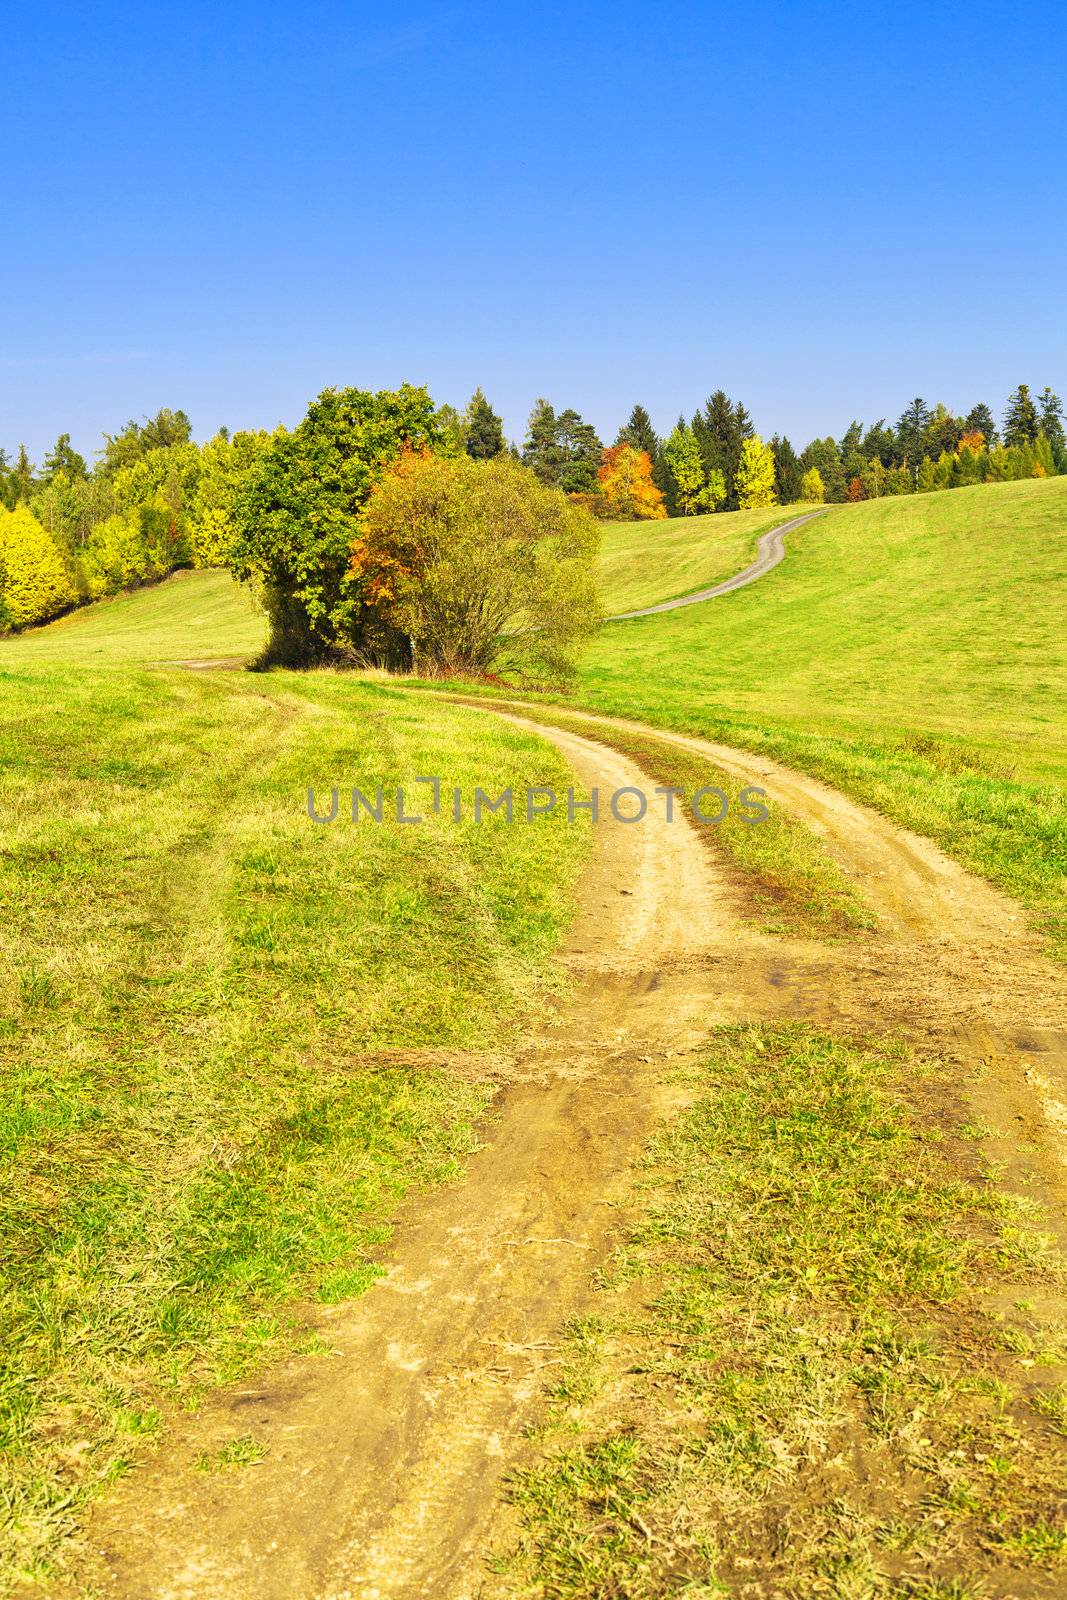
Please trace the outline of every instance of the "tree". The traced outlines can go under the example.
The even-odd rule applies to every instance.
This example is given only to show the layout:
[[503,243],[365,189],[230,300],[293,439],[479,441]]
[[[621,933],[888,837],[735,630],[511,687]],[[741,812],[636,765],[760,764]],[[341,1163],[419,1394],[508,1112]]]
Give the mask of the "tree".
[[188,509],[193,553],[197,567],[228,566],[236,533],[235,510],[236,500],[254,466],[270,446],[271,436],[264,431],[243,431],[231,436],[221,431],[204,445],[199,454],[199,471]]
[[870,461],[876,459],[880,460],[884,466],[890,466],[899,460],[899,448],[896,434],[893,429],[885,427],[885,419],[881,418],[864,433],[860,446],[861,452]]
[[435,416],[439,434],[441,453],[451,455],[466,453],[467,435],[467,421],[451,404],[445,403],[437,408]]
[[558,415],[557,422],[561,462],[558,484],[566,493],[587,494],[595,493],[597,488],[597,476],[602,458],[603,446],[592,424],[585,422],[578,412],[569,407]]
[[0,509],[0,628],[16,629],[45,620],[74,603],[76,595],[62,555],[56,543],[24,503],[12,510]]
[[48,483],[60,472],[64,473],[71,481],[87,477],[87,465],[85,459],[71,446],[71,437],[69,433],[63,433],[58,438],[51,452],[45,457],[43,467],[43,482]]
[[936,469],[935,464],[929,456],[924,456],[918,471],[917,484],[918,491],[923,493],[932,491],[938,487]]
[[465,447],[467,455],[476,460],[487,460],[501,454],[505,449],[502,421],[491,408],[480,386],[475,392],[468,405],[465,417],[466,431]]
[[917,396],[902,414],[897,425],[897,434],[902,460],[908,464],[914,464],[921,457],[926,430],[930,419],[929,411],[924,400]]
[[939,456],[943,453],[951,454],[955,452],[965,428],[964,422],[957,418],[947,407],[939,403],[929,418],[922,442],[924,455]]
[[971,408],[964,421],[964,434],[981,433],[987,446],[991,448],[998,443],[999,436],[993,415],[987,404],[980,403]]
[[776,492],[779,503],[792,504],[801,498],[801,483],[802,473],[799,459],[788,438],[780,438],[776,435],[770,440],[770,447],[774,456],[775,465]]
[[660,442],[645,408],[640,405],[634,405],[627,424],[619,430],[616,440],[616,445],[628,444],[638,451],[646,453],[653,465],[657,458]]
[[10,480],[13,506],[28,501],[33,491],[35,468],[29,457],[25,444],[20,444],[15,465],[10,475]]
[[188,443],[192,432],[190,420],[184,411],[163,408],[153,418],[145,417],[141,425],[131,419],[119,433],[113,436],[104,434],[105,444],[99,470],[105,476],[113,476],[123,468],[134,464],[150,451]]
[[624,521],[666,518],[666,511],[663,496],[652,480],[652,461],[647,452],[625,443],[604,449],[602,464],[598,472],[600,512],[604,517]]
[[1056,473],[1067,473],[1067,438],[1065,434],[1062,404],[1059,397],[1047,385],[1039,398],[1041,410],[1040,428],[1048,441]]
[[776,499],[775,480],[775,464],[772,452],[756,434],[743,440],[737,472],[735,490],[739,509],[758,508],[774,504]]
[[735,406],[723,390],[719,388],[709,396],[702,411],[694,416],[692,430],[699,446],[706,476],[715,469],[722,473],[726,486],[725,504],[730,508],[737,507],[735,480],[743,440],[753,434],[752,424],[746,409],[740,402]]
[[1009,400],[1004,417],[1003,433],[1004,443],[1008,448],[1035,444],[1039,429],[1039,421],[1037,409],[1031,397],[1028,384],[1020,384]]
[[801,464],[805,471],[813,467],[817,468],[823,483],[825,499],[837,503],[845,498],[845,481],[837,443],[834,438],[828,437],[811,441],[801,455]]
[[698,509],[708,512],[715,512],[726,499],[727,491],[724,475],[719,469],[713,468],[707,473],[707,480],[698,498]]
[[435,447],[439,441],[433,404],[426,390],[405,385],[397,391],[324,390],[295,431],[277,433],[252,467],[235,500],[231,566],[237,578],[255,584],[270,618],[271,636],[262,663],[305,665],[360,647],[362,588],[351,564],[350,551],[370,489],[405,448]]
[[366,648],[383,663],[481,675],[506,670],[570,677],[579,648],[599,623],[595,571],[600,535],[593,517],[558,490],[542,485],[531,470],[503,455],[487,461],[407,451],[380,480],[369,497],[351,553],[351,566],[367,603]]
[[803,475],[801,479],[800,497],[804,502],[821,503],[825,500],[825,488],[823,480],[818,468],[812,465]]
[[522,449],[522,460],[535,474],[541,482],[547,485],[558,485],[562,466],[562,452],[559,436],[559,426],[554,409],[547,400],[542,397],[537,400],[528,420],[527,436]]
[[692,431],[681,418],[662,448],[663,459],[672,479],[679,511],[685,516],[694,514],[700,507],[707,480],[698,442]]

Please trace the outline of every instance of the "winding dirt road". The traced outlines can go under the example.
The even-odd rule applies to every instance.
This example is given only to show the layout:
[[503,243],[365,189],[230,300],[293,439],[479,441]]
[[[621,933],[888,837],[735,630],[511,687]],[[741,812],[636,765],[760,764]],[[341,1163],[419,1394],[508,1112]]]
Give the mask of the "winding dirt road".
[[[572,994],[512,1061],[481,1149],[460,1183],[404,1205],[388,1254],[388,1275],[360,1300],[316,1314],[332,1356],[290,1360],[252,1387],[220,1397],[98,1507],[72,1565],[75,1577],[52,1593],[120,1597],[124,1600],[472,1600],[481,1590],[485,1550],[500,1512],[502,1475],[523,1459],[523,1434],[563,1323],[589,1305],[590,1277],[628,1221],[631,1166],[657,1116],[677,1102],[666,1060],[699,1047],[711,1024],[748,1019],[807,1018],[844,1027],[892,1026],[988,1068],[973,1097],[995,1132],[993,1155],[1061,1220],[1067,1217],[1067,1013],[1062,972],[1048,963],[1018,908],[920,839],[821,784],[766,759],[683,736],[648,730],[762,786],[817,831],[881,919],[878,933],[845,946],[793,941],[753,931],[740,917],[740,893],[685,820],[599,824],[576,923],[561,958],[574,978]],[[606,790],[649,783],[634,763],[598,741],[610,719],[582,715],[590,737],[540,726],[526,708],[481,708],[549,737],[568,758],[582,783]],[[264,1462],[242,1472],[212,1475],[191,1470],[196,1455],[248,1431],[269,1448]]]
[[785,535],[816,517],[825,514],[821,509],[792,519],[777,526],[761,536],[757,546],[757,555],[753,562],[739,573],[716,585],[689,595],[607,618],[609,623],[662,613],[703,602],[712,598],[730,593],[748,585],[762,577],[780,563],[785,554]]

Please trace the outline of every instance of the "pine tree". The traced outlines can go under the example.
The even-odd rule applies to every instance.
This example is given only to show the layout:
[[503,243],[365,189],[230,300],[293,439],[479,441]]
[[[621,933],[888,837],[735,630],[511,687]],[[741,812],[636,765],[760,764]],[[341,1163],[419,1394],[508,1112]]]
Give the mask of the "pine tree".
[[739,509],[748,509],[768,506],[776,503],[774,455],[756,434],[743,440],[735,483],[735,491]]
[[791,504],[801,498],[801,483],[802,473],[799,459],[787,437],[779,438],[776,434],[769,443],[775,460],[776,491],[779,502],[783,504]]
[[553,408],[544,397],[538,399],[530,415],[526,439],[523,446],[522,457],[525,464],[531,468],[542,483],[553,486],[558,485],[563,463],[563,456],[559,438],[559,425]]
[[465,415],[466,433],[466,452],[472,459],[481,460],[493,459],[504,451],[504,439],[502,421],[491,408],[480,386],[471,398]]
[[1005,445],[1010,448],[1033,444],[1036,440],[1039,427],[1038,413],[1030,394],[1029,385],[1020,384],[1009,400],[1004,417],[1003,435]]
[[1041,409],[1041,429],[1048,441],[1056,473],[1067,473],[1067,438],[1065,434],[1062,404],[1059,397],[1047,385],[1039,398]]
[[85,478],[87,474],[87,465],[83,456],[72,447],[70,433],[63,433],[58,438],[51,452],[45,457],[43,465],[43,481],[48,484],[58,472],[62,472],[72,481]]
[[922,397],[916,397],[902,414],[897,425],[897,434],[902,457],[907,464],[912,465],[921,457],[924,438],[930,419],[930,413]]
[[999,441],[999,436],[994,417],[989,406],[984,403],[977,403],[968,413],[964,422],[964,433],[982,432],[986,447],[993,448]]
[[569,408],[559,414],[557,420],[558,438],[562,458],[558,486],[568,493],[596,493],[599,469],[602,461],[603,447],[594,427],[583,419],[577,411]]
[[645,452],[653,463],[657,460],[660,442],[651,422],[649,415],[642,405],[634,405],[627,424],[620,428],[616,441],[617,445],[630,444],[635,450]]
[[10,480],[14,504],[28,502],[33,490],[35,469],[24,444],[20,444],[16,463],[10,475]]

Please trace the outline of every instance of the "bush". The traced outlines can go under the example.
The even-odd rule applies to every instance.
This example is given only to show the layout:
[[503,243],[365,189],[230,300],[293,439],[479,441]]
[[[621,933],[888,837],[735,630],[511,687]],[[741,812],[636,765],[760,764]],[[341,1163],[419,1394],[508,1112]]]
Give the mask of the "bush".
[[271,637],[262,664],[307,665],[362,645],[362,585],[351,564],[351,546],[359,531],[359,518],[374,482],[407,445],[417,449],[439,443],[433,404],[425,390],[406,386],[395,392],[323,391],[295,432],[276,435],[253,466],[235,501],[231,566],[237,578],[255,584],[270,619]]
[[600,621],[594,578],[600,533],[593,517],[559,490],[544,486],[529,469],[506,457],[483,461],[407,452],[372,492],[350,560],[365,597],[364,649],[382,663],[481,675],[506,669],[565,679],[573,670],[579,647]]
[[59,546],[25,504],[20,504],[14,510],[0,509],[0,626],[6,629],[18,629],[56,615],[76,602],[75,589]]

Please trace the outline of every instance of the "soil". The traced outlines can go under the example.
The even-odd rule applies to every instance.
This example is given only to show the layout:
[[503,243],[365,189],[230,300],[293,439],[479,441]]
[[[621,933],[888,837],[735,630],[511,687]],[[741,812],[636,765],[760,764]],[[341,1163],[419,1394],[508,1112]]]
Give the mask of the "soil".
[[[799,943],[751,930],[738,915],[738,889],[682,817],[625,825],[602,813],[575,923],[560,959],[574,980],[567,998],[507,1065],[484,1142],[459,1183],[403,1205],[381,1281],[359,1300],[314,1313],[332,1355],[292,1359],[267,1372],[257,1385],[218,1396],[99,1504],[52,1594],[167,1600],[360,1600],[476,1597],[504,1475],[516,1464],[561,1327],[588,1307],[591,1275],[628,1224],[633,1164],[656,1120],[677,1101],[668,1061],[697,1047],[715,1023],[802,1017],[843,1030],[897,1028],[960,1059],[961,1090],[995,1132],[988,1151],[1067,1235],[1067,1001],[1062,970],[1048,962],[1021,909],[921,839],[821,784],[760,757],[656,729],[641,731],[698,752],[767,792],[817,831],[880,918],[878,933],[846,944]],[[605,790],[648,785],[637,765],[595,739],[611,719],[588,716],[590,739],[539,725],[514,707],[494,713],[541,732],[567,756],[582,783]],[[268,1449],[258,1465],[214,1474],[193,1470],[198,1455],[246,1433]]]

